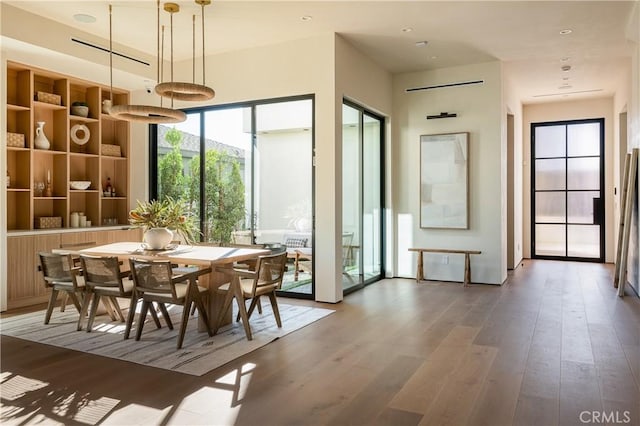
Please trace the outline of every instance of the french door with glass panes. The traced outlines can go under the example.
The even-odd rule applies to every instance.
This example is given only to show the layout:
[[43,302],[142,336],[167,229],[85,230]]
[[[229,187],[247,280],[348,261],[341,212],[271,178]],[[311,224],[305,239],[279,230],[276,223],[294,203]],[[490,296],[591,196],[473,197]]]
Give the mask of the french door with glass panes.
[[531,128],[532,142],[532,257],[565,260],[604,261],[604,226],[605,222],[604,197],[604,119],[590,119],[584,120],[540,123],[533,123]]

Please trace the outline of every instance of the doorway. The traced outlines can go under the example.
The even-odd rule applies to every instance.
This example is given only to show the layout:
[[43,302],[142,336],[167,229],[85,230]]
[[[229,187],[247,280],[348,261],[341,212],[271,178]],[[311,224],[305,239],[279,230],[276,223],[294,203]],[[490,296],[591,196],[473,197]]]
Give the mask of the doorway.
[[604,226],[605,222],[604,199],[604,119],[594,119],[538,123],[532,123],[532,178],[532,258],[604,262]]

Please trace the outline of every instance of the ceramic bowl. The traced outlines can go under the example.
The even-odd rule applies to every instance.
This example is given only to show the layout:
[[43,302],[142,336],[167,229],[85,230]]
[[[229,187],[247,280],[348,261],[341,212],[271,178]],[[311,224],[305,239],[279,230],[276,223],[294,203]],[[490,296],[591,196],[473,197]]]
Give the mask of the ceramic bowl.
[[69,184],[70,184],[70,188],[76,190],[85,190],[89,188],[91,184],[91,181],[70,181]]
[[71,106],[71,114],[77,116],[84,117],[88,117],[89,110],[88,106]]

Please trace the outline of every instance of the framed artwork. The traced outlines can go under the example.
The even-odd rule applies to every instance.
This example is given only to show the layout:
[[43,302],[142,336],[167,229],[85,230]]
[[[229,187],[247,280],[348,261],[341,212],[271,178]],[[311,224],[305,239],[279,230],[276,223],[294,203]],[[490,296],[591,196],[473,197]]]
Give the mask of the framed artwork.
[[420,140],[421,149],[420,156],[420,228],[468,229],[468,132],[432,135],[421,135]]

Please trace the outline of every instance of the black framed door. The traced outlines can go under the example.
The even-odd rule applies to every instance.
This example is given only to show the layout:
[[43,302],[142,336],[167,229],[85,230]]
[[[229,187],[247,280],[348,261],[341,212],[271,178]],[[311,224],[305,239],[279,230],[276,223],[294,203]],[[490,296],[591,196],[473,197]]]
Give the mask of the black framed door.
[[538,123],[531,124],[532,151],[532,195],[531,204],[532,230],[532,257],[562,260],[571,260],[604,262],[605,215],[604,202],[604,119],[593,119]]

